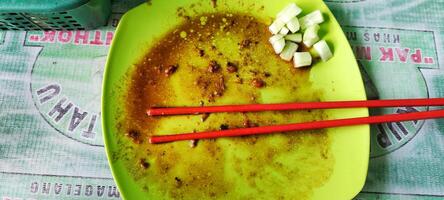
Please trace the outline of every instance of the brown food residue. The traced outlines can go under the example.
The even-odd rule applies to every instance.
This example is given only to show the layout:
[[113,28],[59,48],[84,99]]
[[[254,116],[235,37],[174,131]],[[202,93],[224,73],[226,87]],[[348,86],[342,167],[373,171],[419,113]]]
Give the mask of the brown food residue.
[[229,73],[233,73],[238,71],[238,67],[237,64],[236,64],[232,62],[228,62],[227,65],[227,70]]
[[204,74],[206,75],[199,76],[194,83],[201,91],[204,97],[206,97],[208,102],[214,102],[217,97],[221,97],[224,93],[225,89],[225,83],[224,78],[222,75]]
[[214,60],[211,60],[208,67],[208,72],[212,73],[219,72],[221,67],[220,64],[216,63],[218,62]]
[[229,125],[227,124],[221,124],[220,126],[220,130],[228,130],[229,129]]
[[167,77],[171,75],[176,72],[177,68],[178,70],[178,66],[177,64],[175,65],[170,65],[166,68],[164,72]]
[[[329,178],[333,170],[334,158],[330,149],[331,139],[325,130],[308,131],[281,134],[201,140],[187,141],[153,145],[143,141],[154,135],[248,127],[293,123],[318,120],[325,118],[323,111],[315,110],[311,112],[294,111],[280,112],[232,113],[214,113],[208,118],[204,115],[157,117],[147,117],[145,111],[151,107],[204,106],[227,104],[269,103],[307,101],[319,100],[320,93],[313,90],[309,81],[310,70],[295,69],[275,54],[268,41],[270,35],[267,24],[251,16],[232,13],[215,13],[193,16],[188,16],[185,9],[178,9],[178,15],[188,18],[182,24],[174,28],[155,43],[141,60],[128,73],[128,78],[121,101],[124,106],[118,129],[122,134],[117,138],[119,150],[112,158],[123,161],[128,170],[150,199],[295,199],[308,199],[315,189],[323,185]],[[244,79],[252,83],[242,84]],[[221,70],[221,64],[227,69]]]
[[208,118],[210,114],[209,113],[205,113],[201,115],[201,122],[205,122],[207,118]]
[[190,140],[189,142],[189,146],[192,148],[196,147],[198,140]]
[[257,127],[258,125],[257,124],[252,122],[248,119],[246,119],[243,123],[243,127],[246,128]]
[[251,82],[252,85],[257,88],[261,88],[265,86],[266,84],[262,79],[258,78],[254,78]]
[[128,137],[135,143],[140,144],[142,141],[141,134],[136,130],[129,130],[126,135]]
[[203,57],[205,55],[205,51],[201,49],[199,49],[198,52],[200,57]]
[[147,169],[149,167],[149,163],[144,159],[140,159],[139,161],[140,165],[143,169]]
[[244,39],[240,44],[240,48],[242,49],[247,48],[249,48],[252,43],[251,39]]

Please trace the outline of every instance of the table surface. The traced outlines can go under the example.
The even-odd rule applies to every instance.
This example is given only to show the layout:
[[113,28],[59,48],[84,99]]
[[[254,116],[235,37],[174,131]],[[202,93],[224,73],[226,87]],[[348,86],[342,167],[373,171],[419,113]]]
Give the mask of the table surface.
[[[114,1],[112,15],[107,26],[96,30],[84,31],[60,31],[0,32],[0,200],[51,199],[116,199],[120,197],[110,172],[103,146],[100,121],[100,100],[103,69],[115,27],[123,13],[143,0],[121,1]],[[325,0],[343,28],[355,53],[363,75],[369,99],[444,97],[444,70],[439,66],[444,66],[444,12],[444,0]],[[366,184],[361,192],[355,199],[369,200],[378,199],[444,199],[444,119],[383,124],[371,127],[371,156]],[[411,112],[435,108],[413,107],[372,109],[370,114],[382,114]]]

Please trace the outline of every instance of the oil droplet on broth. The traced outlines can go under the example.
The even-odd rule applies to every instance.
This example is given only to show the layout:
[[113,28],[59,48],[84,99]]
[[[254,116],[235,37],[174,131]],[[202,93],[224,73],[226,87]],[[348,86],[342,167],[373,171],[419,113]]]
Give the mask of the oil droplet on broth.
[[187,32],[183,31],[180,32],[180,37],[182,38],[186,38],[187,36]]
[[[268,42],[269,35],[267,25],[249,16],[229,13],[196,16],[173,29],[179,31],[169,33],[156,43],[131,73],[126,94],[122,101],[126,108],[120,132],[136,131],[140,141],[121,134],[119,139],[121,151],[119,159],[123,160],[136,181],[146,190],[148,196],[157,199],[205,199],[209,198],[226,199],[277,199],[309,198],[314,189],[324,184],[328,179],[333,169],[334,159],[330,151],[330,138],[324,130],[247,137],[225,138],[198,141],[194,148],[190,148],[188,141],[156,145],[151,145],[145,140],[151,135],[156,135],[220,129],[222,126],[230,128],[249,126],[280,124],[319,120],[325,117],[322,111],[267,112],[255,113],[225,113],[211,114],[202,122],[200,116],[180,116],[148,118],[143,111],[152,106],[185,106],[308,101],[315,101],[319,99],[320,93],[312,89],[308,78],[310,71],[306,69],[294,69],[291,64],[280,59],[273,51]],[[264,84],[257,88],[250,82],[260,79]],[[227,70],[228,65],[237,67],[235,72]],[[141,166],[141,160],[147,163]]]

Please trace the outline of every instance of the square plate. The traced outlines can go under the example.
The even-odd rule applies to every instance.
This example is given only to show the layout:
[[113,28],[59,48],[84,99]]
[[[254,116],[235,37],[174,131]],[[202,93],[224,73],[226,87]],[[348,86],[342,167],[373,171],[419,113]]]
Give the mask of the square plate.
[[[147,199],[153,196],[142,187],[132,176],[129,169],[122,160],[114,160],[113,155],[119,150],[118,133],[118,119],[124,107],[119,100],[122,96],[122,86],[130,68],[139,61],[154,43],[154,41],[182,22],[183,18],[177,16],[177,8],[188,8],[192,5],[194,13],[222,12],[227,11],[231,12],[246,13],[269,23],[274,16],[290,2],[296,2],[303,10],[303,15],[319,8],[327,20],[321,26],[322,37],[329,43],[333,50],[334,54],[333,58],[327,62],[316,63],[311,69],[309,79],[315,89],[322,91],[321,101],[344,100],[365,100],[365,92],[359,70],[352,51],[339,25],[330,11],[322,0],[272,1],[262,0],[258,1],[216,0],[217,5],[214,9],[211,1],[190,0],[184,1],[158,1],[154,0],[134,8],[123,16],[117,28],[107,62],[103,84],[102,107],[102,119],[103,131],[106,149],[112,172],[122,195],[126,199]],[[369,155],[369,125],[326,129],[327,133],[331,139],[330,150],[334,160],[331,173],[325,183],[318,187],[314,188],[309,196],[310,199],[351,199],[362,189],[366,177]],[[329,119],[368,116],[368,109],[361,108],[357,109],[337,109],[325,111]],[[313,166],[318,163],[307,163],[305,167]],[[286,197],[291,199],[303,197]],[[304,174],[309,177],[314,174]],[[286,190],[285,186],[281,190]]]

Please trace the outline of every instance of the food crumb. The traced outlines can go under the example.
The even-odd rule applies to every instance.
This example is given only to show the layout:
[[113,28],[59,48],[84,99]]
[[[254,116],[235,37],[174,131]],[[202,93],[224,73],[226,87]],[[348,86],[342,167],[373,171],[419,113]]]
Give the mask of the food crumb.
[[250,39],[244,39],[246,40],[242,40],[241,44],[240,42],[240,47],[241,49],[250,47],[252,42]]
[[175,73],[178,67],[178,64],[174,64],[176,65],[172,65],[168,66],[167,70],[166,68],[164,72],[166,77],[168,77],[174,73],[174,71]]
[[221,124],[220,126],[220,130],[225,130],[229,129],[229,125],[227,124]]
[[205,113],[201,115],[201,122],[205,122],[208,117],[209,117],[209,113]]
[[228,62],[227,65],[227,70],[229,73],[233,73],[238,71],[238,69],[237,64],[236,64],[232,62]]
[[238,75],[240,74],[236,74],[235,83],[242,84],[243,84],[243,79]]
[[189,146],[192,148],[196,147],[197,145],[197,141],[199,140],[190,140],[189,142]]
[[195,80],[194,84],[199,87],[202,91],[204,91],[203,95],[208,97],[208,102],[214,102],[215,98],[218,97],[222,96],[225,90],[225,84],[223,75],[210,76],[206,75],[207,76],[200,76]]
[[235,81],[235,82],[239,84],[243,84],[243,79],[239,77],[237,77]]
[[126,132],[126,136],[130,138],[131,138],[134,143],[139,144],[141,143],[141,140],[140,135],[141,135],[138,131],[134,130],[130,130],[127,134]]
[[214,73],[219,71],[220,70],[220,66],[215,60],[211,60],[208,67],[208,72]]
[[179,177],[175,177],[175,184],[177,188],[178,186],[178,188],[182,186],[182,181]]
[[139,162],[140,166],[144,169],[146,169],[151,165],[144,159],[140,159]]
[[258,75],[259,72],[256,70],[250,70],[248,71],[254,75],[254,76]]
[[259,126],[257,124],[253,123],[249,120],[248,119],[244,121],[243,124],[243,126],[246,128],[255,127]]
[[205,55],[205,51],[203,49],[199,49],[199,56],[202,57]]
[[265,82],[261,79],[257,78],[254,78],[251,83],[252,83],[253,86],[257,88],[261,88],[265,86]]

